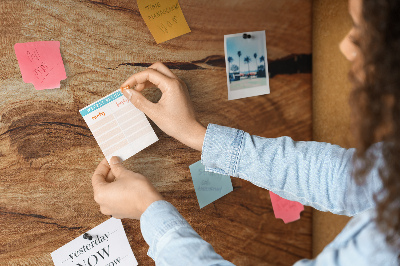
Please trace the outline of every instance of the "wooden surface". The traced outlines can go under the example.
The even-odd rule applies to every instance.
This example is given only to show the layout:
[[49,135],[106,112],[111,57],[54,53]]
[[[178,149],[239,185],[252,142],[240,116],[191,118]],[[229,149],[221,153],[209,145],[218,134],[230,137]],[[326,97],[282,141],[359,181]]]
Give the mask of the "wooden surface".
[[[311,73],[294,74],[277,68],[270,80],[271,94],[232,101],[227,101],[227,94],[223,39],[224,35],[248,31],[265,30],[269,63],[279,63],[300,54],[311,56],[311,1],[299,0],[209,1],[179,0],[181,7],[192,32],[161,44],[156,45],[137,8],[136,1],[128,0],[89,1],[83,0],[33,0],[25,1],[3,0],[0,4],[0,63],[0,229],[0,262],[7,265],[52,265],[51,252],[109,218],[101,214],[94,200],[90,179],[95,168],[104,156],[78,110],[117,89],[126,78],[156,61],[166,62],[169,67],[188,84],[189,92],[200,120],[205,125],[212,123],[243,129],[251,134],[266,137],[290,136],[296,140],[311,140]],[[188,166],[200,159],[200,153],[182,145],[162,132],[152,123],[160,141],[124,162],[127,167],[148,177],[168,201],[172,203],[204,239],[209,242],[220,255],[238,265],[290,265],[302,258],[311,257],[311,210],[308,206],[297,221],[286,225],[274,217],[268,192],[240,179],[232,178],[235,191],[200,210],[196,198]],[[62,84],[60,89],[36,91],[31,84],[23,83],[13,47],[16,42],[57,40],[61,42],[61,52],[68,77]],[[153,261],[146,255],[148,247],[141,235],[138,221],[123,220],[124,227],[134,253],[140,265],[153,265]],[[159,89],[148,90],[146,96],[155,102],[160,96]]]

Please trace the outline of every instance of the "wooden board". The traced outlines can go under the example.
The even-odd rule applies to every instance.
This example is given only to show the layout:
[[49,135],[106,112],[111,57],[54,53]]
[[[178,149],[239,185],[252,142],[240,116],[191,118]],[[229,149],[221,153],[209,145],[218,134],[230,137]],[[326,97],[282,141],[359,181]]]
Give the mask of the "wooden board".
[[[95,168],[104,156],[77,110],[116,90],[132,73],[139,72],[155,61],[164,62],[188,84],[189,92],[200,120],[205,125],[212,123],[238,128],[258,136],[269,137],[289,136],[297,140],[311,140],[311,73],[309,66],[299,65],[300,59],[311,57],[311,0],[198,1],[194,0],[179,0],[181,7],[192,32],[161,44],[156,44],[139,13],[136,2],[131,0],[105,0],[101,1],[75,0],[27,0],[23,1],[3,0],[0,4],[0,61],[2,67],[0,71],[0,226],[2,234],[0,241],[0,262],[10,265],[52,265],[51,252],[109,218],[101,214],[94,200],[90,179]],[[210,242],[217,252],[237,265],[290,265],[299,259],[311,256],[311,209],[307,206],[299,221],[287,225],[274,217],[268,192],[240,179],[233,178],[234,192],[200,210],[196,198],[188,166],[200,159],[200,153],[184,146],[162,132],[152,123],[159,141],[126,161],[127,167],[148,177],[167,199],[171,202],[206,241]],[[271,94],[228,102],[224,56],[223,35],[255,30],[266,30]],[[61,42],[61,51],[68,77],[62,84],[60,89],[36,91],[31,84],[23,83],[13,47],[16,42],[57,40]],[[146,255],[148,247],[141,235],[138,221],[123,220],[124,227],[135,255],[140,265],[152,265],[153,261]],[[160,90],[153,89],[146,92],[148,98],[154,101],[160,98]]]

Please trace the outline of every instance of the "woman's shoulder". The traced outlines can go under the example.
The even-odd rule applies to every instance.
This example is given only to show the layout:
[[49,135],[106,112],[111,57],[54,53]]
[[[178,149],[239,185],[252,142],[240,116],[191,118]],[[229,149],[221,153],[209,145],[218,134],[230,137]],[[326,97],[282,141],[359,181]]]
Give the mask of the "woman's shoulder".
[[[371,208],[353,217],[338,236],[326,248],[326,252],[332,252],[337,254],[345,260],[350,259],[354,261],[364,261],[369,265],[398,265],[397,258],[399,255],[399,251],[394,249],[386,242],[385,235],[380,230],[375,220],[377,214],[375,208]],[[349,251],[352,255],[351,258],[346,258]]]

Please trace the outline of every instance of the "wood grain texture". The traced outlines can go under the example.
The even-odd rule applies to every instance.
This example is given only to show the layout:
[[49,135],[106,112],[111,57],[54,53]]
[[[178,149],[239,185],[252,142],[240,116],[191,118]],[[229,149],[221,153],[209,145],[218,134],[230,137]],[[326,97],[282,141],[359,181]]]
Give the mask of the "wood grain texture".
[[[0,71],[0,226],[2,234],[0,240],[0,261],[6,265],[52,265],[50,253],[108,218],[101,214],[94,200],[90,179],[95,168],[104,156],[78,110],[115,90],[133,73],[139,72],[155,61],[167,62],[169,67],[188,84],[189,92],[200,120],[205,125],[212,123],[238,128],[255,135],[266,137],[290,136],[296,140],[311,140],[311,73],[277,74],[270,80],[271,94],[228,102],[224,60],[223,35],[265,29],[269,62],[293,55],[311,53],[311,1],[301,0],[207,1],[179,0],[181,7],[192,32],[157,46],[139,13],[136,1],[126,0],[91,1],[85,0],[35,0],[25,1],[3,0],[0,4],[0,61],[2,67]],[[311,209],[307,206],[299,221],[287,224],[274,218],[268,192],[241,179],[233,178],[234,192],[200,210],[196,198],[188,166],[200,159],[200,153],[184,146],[165,134],[152,123],[160,141],[124,162],[125,166],[148,177],[168,201],[172,203],[204,239],[210,243],[220,255],[238,265],[290,265],[302,258],[311,257]],[[13,48],[16,42],[57,40],[61,42],[61,52],[68,77],[62,84],[60,89],[36,91],[31,84],[23,83]],[[154,265],[153,261],[146,255],[148,247],[141,235],[138,221],[123,220],[124,227],[135,255],[140,265]],[[159,89],[149,89],[144,95],[155,102],[160,96]]]

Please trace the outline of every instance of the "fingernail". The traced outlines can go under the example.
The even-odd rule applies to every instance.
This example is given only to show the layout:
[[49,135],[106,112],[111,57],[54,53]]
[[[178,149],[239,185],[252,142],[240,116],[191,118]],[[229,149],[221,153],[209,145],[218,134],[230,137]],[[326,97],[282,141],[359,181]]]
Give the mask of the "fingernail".
[[122,163],[122,162],[121,158],[117,156],[114,156],[110,159],[110,163],[113,164],[117,164]]
[[130,101],[133,94],[131,89],[125,89],[125,91],[128,95],[128,98]]

